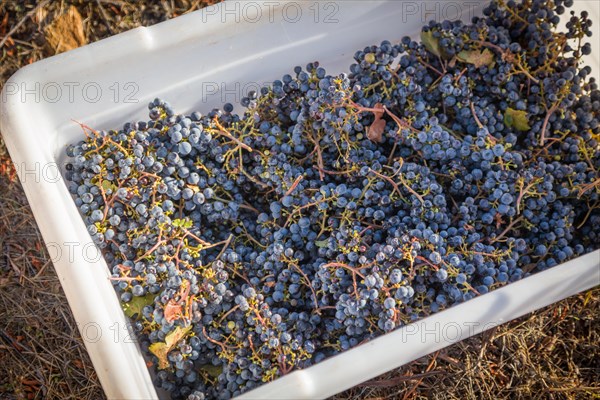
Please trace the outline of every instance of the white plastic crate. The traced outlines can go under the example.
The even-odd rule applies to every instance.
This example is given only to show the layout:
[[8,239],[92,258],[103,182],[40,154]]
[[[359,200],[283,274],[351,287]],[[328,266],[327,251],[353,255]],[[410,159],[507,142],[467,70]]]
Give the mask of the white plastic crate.
[[[116,128],[129,120],[147,119],[146,103],[158,96],[172,103],[176,111],[209,110],[226,102],[236,103],[248,91],[290,72],[294,66],[318,60],[331,74],[347,70],[355,50],[386,39],[398,41],[404,35],[417,35],[422,25],[431,19],[468,19],[478,14],[487,1],[476,0],[440,1],[291,1],[234,1],[223,3],[147,28],[139,28],[36,63],[21,69],[7,82],[2,93],[0,128],[65,292],[106,395],[112,399],[154,399],[157,395],[139,348],[129,335],[125,318],[109,279],[109,271],[88,234],[61,175],[65,145],[82,138],[82,130],[72,119],[98,129]],[[599,250],[424,319],[302,371],[297,371],[239,397],[245,399],[324,398],[441,348],[579,292],[600,284],[600,254]],[[587,9],[594,20],[594,43],[600,35],[600,3],[593,0],[575,2],[578,10]],[[593,75],[598,77],[600,48],[596,45],[594,54],[585,61],[594,68]]]

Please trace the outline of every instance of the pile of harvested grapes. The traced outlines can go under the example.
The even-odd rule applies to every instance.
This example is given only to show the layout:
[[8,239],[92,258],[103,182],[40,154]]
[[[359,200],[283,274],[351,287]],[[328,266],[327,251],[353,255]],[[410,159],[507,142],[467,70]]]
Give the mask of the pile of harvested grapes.
[[600,90],[581,58],[591,52],[588,13],[571,16],[565,31],[558,31],[559,15],[566,13],[573,0],[529,0],[522,2],[496,0],[473,22],[432,22],[422,29],[420,43],[405,36],[398,44],[389,41],[357,51],[348,73],[332,77],[314,61],[242,100],[243,114],[234,113],[231,103],[205,114],[180,115],[159,98],[150,103],[149,121],[126,123],[121,130],[97,131],[85,127],[86,139],[66,149],[71,161],[66,171],[70,190],[94,240],[102,250],[126,313],[131,317],[143,349],[152,354],[157,373],[156,385],[169,391],[175,399],[229,398],[299,368],[304,368],[406,324],[598,248],[600,241]]

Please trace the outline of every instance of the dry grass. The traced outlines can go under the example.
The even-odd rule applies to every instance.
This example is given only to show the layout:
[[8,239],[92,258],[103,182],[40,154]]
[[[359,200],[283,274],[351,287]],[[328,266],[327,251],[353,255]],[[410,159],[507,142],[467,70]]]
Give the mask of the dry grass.
[[[43,398],[62,399],[97,399],[102,397],[102,392],[76,327],[60,285],[44,247],[29,206],[20,186],[11,175],[8,167],[0,176],[0,376],[0,398],[17,399]],[[5,150],[0,150],[0,156],[6,157]]]
[[[335,400],[348,399],[583,399],[600,398],[600,289],[597,288],[418,360],[404,367],[335,396]],[[56,275],[42,243],[40,235],[21,187],[17,180],[3,143],[0,138],[0,399],[102,399],[103,395]],[[86,1],[82,0],[43,2],[29,0],[24,2],[0,1],[0,39],[4,42],[0,50],[0,89],[8,77],[20,67],[64,50],[64,44],[90,42],[142,25],[150,25],[201,7],[206,2],[186,0],[132,2],[113,0]],[[53,22],[69,11],[72,4],[82,17],[83,39],[78,31],[63,31],[71,40],[56,40]],[[2,39],[19,24],[7,39]]]
[[596,288],[464,341],[458,344],[420,359],[406,366],[333,397],[332,400],[369,399],[575,399],[589,399],[600,398],[600,288]]

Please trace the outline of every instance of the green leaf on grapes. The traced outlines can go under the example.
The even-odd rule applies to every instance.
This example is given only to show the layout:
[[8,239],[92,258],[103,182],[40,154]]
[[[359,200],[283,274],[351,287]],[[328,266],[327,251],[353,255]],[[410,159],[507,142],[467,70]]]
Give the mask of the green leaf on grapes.
[[326,239],[327,240],[315,241],[316,246],[320,248],[323,248],[328,247],[328,240]]
[[210,376],[217,379],[222,372],[222,366],[215,366],[211,364],[205,364],[207,365],[202,365],[201,364],[200,369],[204,371]]
[[184,328],[178,326],[165,337],[165,342],[159,342],[151,344],[149,347],[150,352],[157,357],[159,362],[158,367],[160,369],[164,369],[168,367],[169,363],[167,358],[168,354],[177,344],[181,339],[183,339],[192,328],[192,326],[190,325]]
[[129,317],[134,319],[138,319],[142,314],[142,310],[145,306],[150,305],[153,303],[156,295],[151,293],[143,296],[136,297],[134,296],[130,302],[120,304],[125,314]]
[[111,182],[107,180],[103,180],[101,184],[102,189],[105,191],[109,190],[109,189],[113,192],[115,192],[117,189],[116,185],[112,184]]
[[191,219],[187,218],[182,218],[184,219],[173,219],[172,221],[172,225],[176,227],[189,228],[190,228],[193,226],[193,222]]
[[439,43],[439,39],[434,36],[432,31],[422,31],[420,37],[421,37],[421,41],[428,51],[433,54],[439,57],[442,55]]
[[483,51],[475,50],[469,50],[471,51],[464,50],[457,54],[457,59],[462,62],[472,64],[477,68],[480,68],[484,66],[491,66],[494,62],[494,54],[488,49],[484,49]]
[[526,111],[520,110],[515,110],[511,108],[507,108],[507,109],[504,115],[504,121],[505,125],[512,128],[513,127],[520,131],[527,131],[531,129],[529,124],[527,115]]

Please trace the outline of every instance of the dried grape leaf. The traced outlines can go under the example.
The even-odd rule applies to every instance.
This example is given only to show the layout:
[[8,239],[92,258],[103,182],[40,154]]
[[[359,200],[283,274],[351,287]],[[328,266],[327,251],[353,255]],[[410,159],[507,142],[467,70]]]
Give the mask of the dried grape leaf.
[[47,42],[52,49],[53,54],[56,54],[77,48],[84,45],[88,42],[83,24],[83,19],[76,7],[71,5],[66,11],[54,19],[54,21],[44,29],[45,37]]
[[374,142],[381,143],[382,141],[382,136],[386,125],[386,121],[382,119],[376,119],[371,125],[368,129],[367,135],[368,139]]
[[373,111],[374,116],[374,120],[372,124],[368,127],[367,132],[367,136],[369,140],[379,143],[382,142],[382,136],[386,125],[386,121],[382,119],[383,115],[384,115],[385,111],[381,103],[376,103],[374,108],[382,111]]
[[531,129],[528,119],[526,111],[520,110],[515,110],[511,108],[507,108],[507,109],[504,115],[504,121],[505,125],[509,127],[513,127],[520,131],[527,131]]
[[475,50],[469,50],[471,51],[464,50],[457,54],[458,60],[465,63],[473,64],[476,68],[480,68],[483,66],[491,66],[494,62],[494,54],[488,49],[484,49],[483,51]]
[[172,322],[180,318],[182,314],[182,305],[176,302],[176,301],[172,299],[165,305],[164,310],[164,316],[167,322]]
[[373,113],[375,117],[376,120],[378,120],[383,117],[384,113],[385,115],[385,110],[382,103],[376,103],[373,108],[382,111],[374,111]]
[[159,342],[151,344],[149,347],[150,352],[154,354],[158,359],[159,363],[158,368],[163,369],[167,368],[169,364],[167,357],[169,352],[176,346],[179,341],[185,337],[188,332],[192,329],[191,324],[185,328],[178,326],[165,337],[165,342]]

